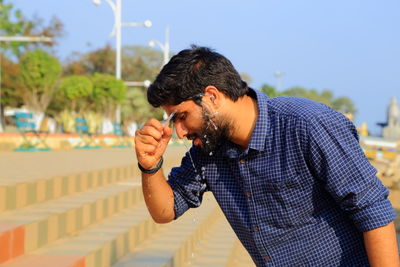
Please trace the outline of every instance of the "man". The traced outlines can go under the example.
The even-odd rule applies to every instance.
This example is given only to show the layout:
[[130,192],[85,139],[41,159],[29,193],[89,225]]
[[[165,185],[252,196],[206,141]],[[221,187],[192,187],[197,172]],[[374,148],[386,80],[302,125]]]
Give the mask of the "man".
[[393,221],[395,214],[387,197],[388,191],[375,176],[376,171],[368,162],[359,146],[357,134],[353,124],[341,114],[324,105],[306,99],[286,97],[269,98],[262,93],[251,89],[242,80],[228,59],[207,48],[194,46],[175,55],[162,70],[148,90],[148,100],[155,108],[160,106],[172,117],[178,137],[193,140],[193,146],[183,159],[180,167],[173,168],[167,182],[162,170],[162,156],[172,135],[172,128],[154,119],[149,120],[136,134],[135,141],[137,158],[142,174],[143,193],[151,216],[157,223],[166,223],[178,218],[188,209],[200,206],[204,192],[211,191],[238,237],[258,266],[383,266],[399,266],[398,252]]

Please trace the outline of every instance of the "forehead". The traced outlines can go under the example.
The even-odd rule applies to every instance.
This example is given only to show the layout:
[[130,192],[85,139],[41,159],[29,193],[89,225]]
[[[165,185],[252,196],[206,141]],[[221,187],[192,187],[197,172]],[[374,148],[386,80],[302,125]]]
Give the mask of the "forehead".
[[169,105],[167,104],[162,106],[162,107],[166,112],[168,115],[175,111],[178,113],[189,112],[193,111],[197,108],[199,108],[199,106],[195,104],[192,100],[188,100],[188,101],[181,102],[180,104],[176,105]]

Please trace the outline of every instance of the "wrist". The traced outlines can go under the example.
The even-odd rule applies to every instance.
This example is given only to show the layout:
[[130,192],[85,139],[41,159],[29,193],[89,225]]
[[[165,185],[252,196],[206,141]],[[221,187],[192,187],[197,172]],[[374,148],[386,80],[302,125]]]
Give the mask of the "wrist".
[[156,173],[160,168],[161,170],[161,168],[163,164],[163,157],[161,157],[160,160],[157,165],[153,168],[149,169],[143,167],[143,165],[142,167],[138,161],[138,166],[141,172],[148,174],[152,174]]

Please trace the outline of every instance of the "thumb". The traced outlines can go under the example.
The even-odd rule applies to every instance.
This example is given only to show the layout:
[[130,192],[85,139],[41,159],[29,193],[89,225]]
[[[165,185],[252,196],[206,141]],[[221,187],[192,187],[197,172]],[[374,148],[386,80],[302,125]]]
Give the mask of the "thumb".
[[173,129],[168,126],[165,126],[163,129],[163,133],[161,138],[160,145],[163,149],[165,149],[169,142],[171,138],[173,133]]

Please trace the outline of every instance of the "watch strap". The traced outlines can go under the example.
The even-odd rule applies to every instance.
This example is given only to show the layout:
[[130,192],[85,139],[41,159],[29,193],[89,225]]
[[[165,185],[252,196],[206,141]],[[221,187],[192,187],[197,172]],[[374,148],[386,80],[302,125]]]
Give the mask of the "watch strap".
[[163,163],[163,157],[161,157],[160,161],[158,163],[155,167],[151,169],[147,169],[141,166],[139,162],[138,165],[138,166],[141,172],[148,174],[153,174],[155,173],[162,167]]

